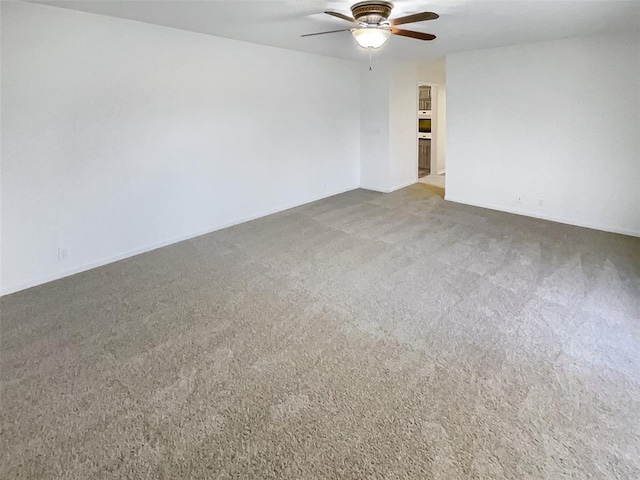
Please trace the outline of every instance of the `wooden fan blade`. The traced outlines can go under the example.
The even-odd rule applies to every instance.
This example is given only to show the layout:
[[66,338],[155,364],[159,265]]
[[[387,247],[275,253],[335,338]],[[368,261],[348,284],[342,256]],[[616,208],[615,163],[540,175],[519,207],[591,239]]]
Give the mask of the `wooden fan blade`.
[[389,29],[392,34],[413,38],[422,40],[426,41],[433,40],[437,37],[432,34],[413,31],[394,28]]
[[431,12],[424,12],[402,17],[389,20],[390,26],[400,25],[410,23],[432,20],[439,18],[438,14]]
[[327,34],[334,33],[349,31],[352,29],[340,29],[342,30],[337,30],[322,32],[307,34],[301,35],[301,37],[307,37],[311,36]]
[[356,20],[341,13],[337,12],[329,11],[325,11],[324,13],[341,19],[345,20],[349,22],[356,22]]

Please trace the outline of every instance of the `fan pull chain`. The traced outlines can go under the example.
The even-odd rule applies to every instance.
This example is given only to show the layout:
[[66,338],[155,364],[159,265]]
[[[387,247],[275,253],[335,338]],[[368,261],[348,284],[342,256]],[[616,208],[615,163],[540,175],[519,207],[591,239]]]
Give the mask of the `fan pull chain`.
[[373,70],[372,65],[372,56],[373,48],[370,47],[368,50],[369,50],[369,71],[371,71]]

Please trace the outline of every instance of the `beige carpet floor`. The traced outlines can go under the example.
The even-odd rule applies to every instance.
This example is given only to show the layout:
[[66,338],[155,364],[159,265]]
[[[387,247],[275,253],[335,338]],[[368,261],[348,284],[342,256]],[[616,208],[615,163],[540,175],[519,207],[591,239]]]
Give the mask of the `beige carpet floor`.
[[358,190],[184,242],[2,298],[2,426],[0,440],[2,479],[452,479],[640,479],[640,239],[632,238],[445,202],[421,184],[388,195]]

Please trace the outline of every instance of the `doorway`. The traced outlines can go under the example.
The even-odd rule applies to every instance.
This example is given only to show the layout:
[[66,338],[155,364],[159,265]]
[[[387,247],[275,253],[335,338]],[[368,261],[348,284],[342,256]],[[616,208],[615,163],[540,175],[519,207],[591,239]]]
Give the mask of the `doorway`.
[[418,152],[417,165],[418,181],[442,189],[444,194],[445,183],[444,146],[444,130],[445,126],[444,109],[444,86],[439,84],[419,82],[418,86],[417,99],[417,132]]

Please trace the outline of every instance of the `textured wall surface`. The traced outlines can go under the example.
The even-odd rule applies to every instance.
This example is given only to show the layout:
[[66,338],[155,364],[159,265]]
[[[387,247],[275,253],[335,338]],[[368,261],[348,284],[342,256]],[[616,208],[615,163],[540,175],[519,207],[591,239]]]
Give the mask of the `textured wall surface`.
[[640,35],[622,35],[578,38],[454,54],[447,56],[447,199],[611,231],[640,236]]
[[[360,130],[360,75],[357,65],[349,62],[79,12],[19,2],[2,2],[2,291],[6,293],[167,243],[359,186]],[[67,249],[68,258],[58,261],[58,248]]]

